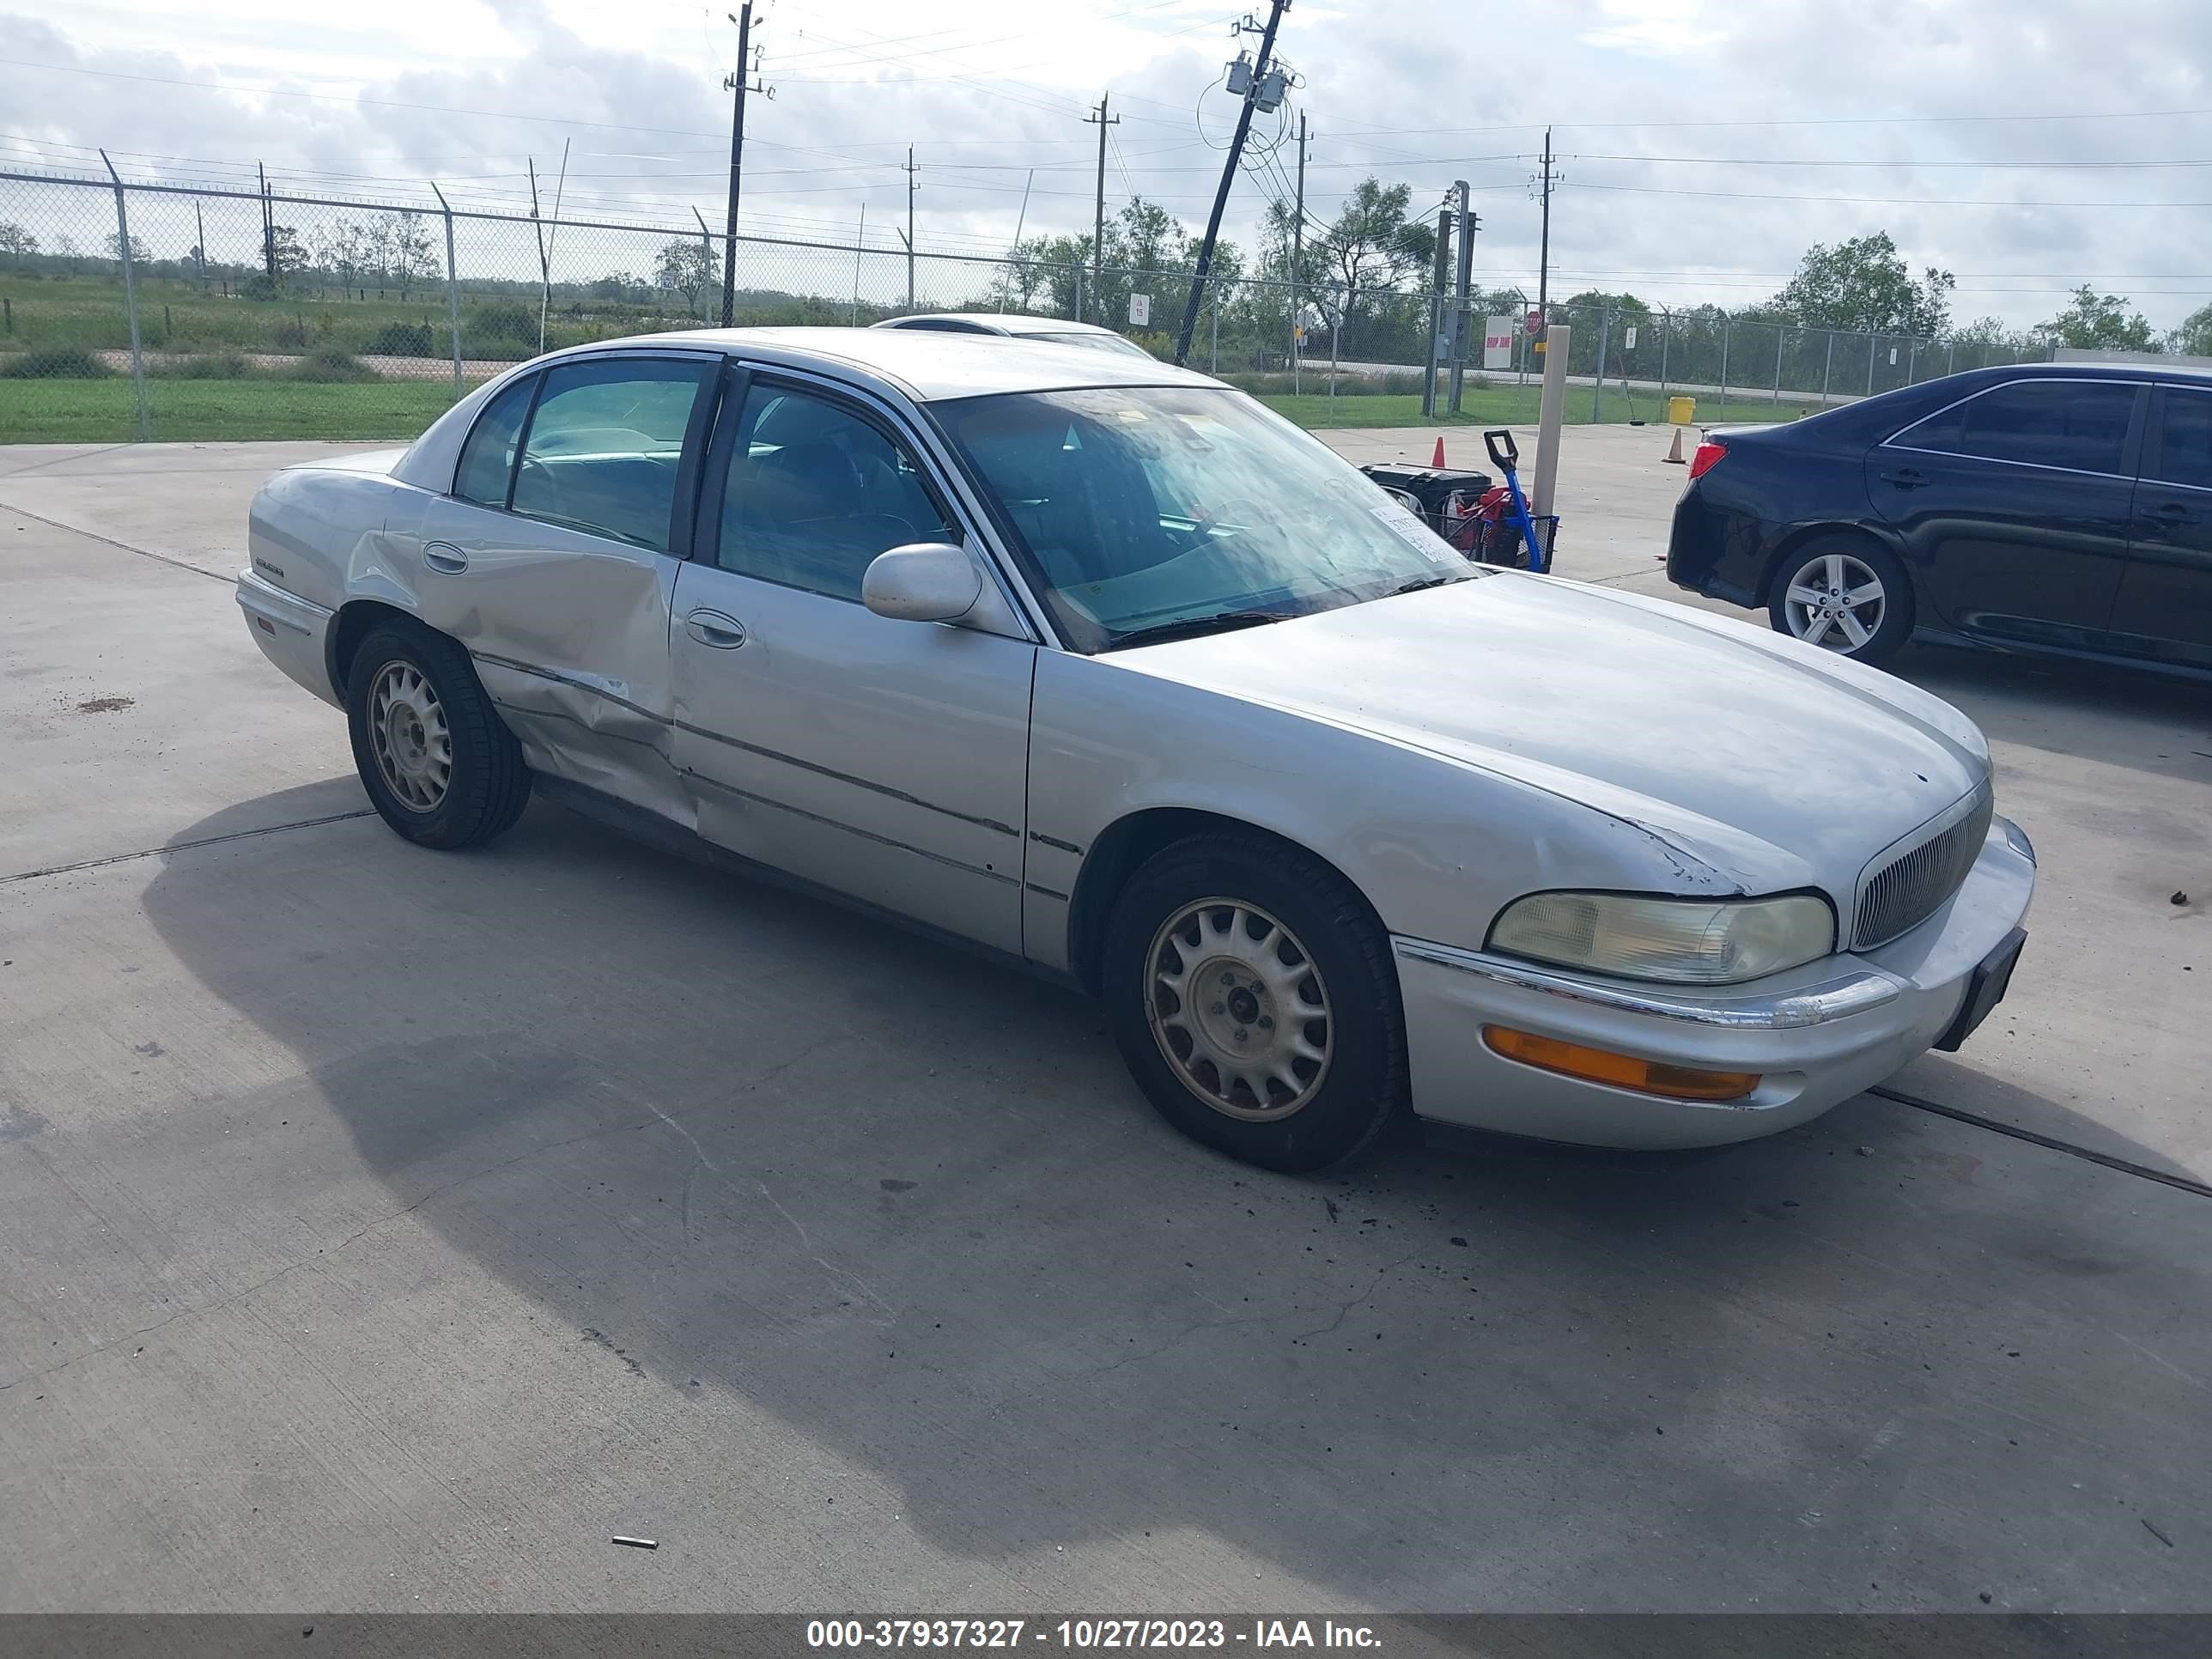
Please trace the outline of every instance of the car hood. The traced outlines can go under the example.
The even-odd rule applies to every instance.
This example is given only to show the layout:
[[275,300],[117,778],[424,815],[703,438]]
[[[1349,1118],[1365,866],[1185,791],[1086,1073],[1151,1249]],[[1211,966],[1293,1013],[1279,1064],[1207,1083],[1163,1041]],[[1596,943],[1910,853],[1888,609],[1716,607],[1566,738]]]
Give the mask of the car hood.
[[1474,580],[1267,625],[1115,653],[1109,659],[1136,670],[1303,714],[1544,790],[1640,827],[1665,843],[1689,890],[1771,891],[1815,884],[1828,890],[1844,915],[1865,861],[1980,785],[1989,775],[1986,744],[1958,711],[1901,681],[1774,634],[1683,606],[1551,578],[1498,572]]

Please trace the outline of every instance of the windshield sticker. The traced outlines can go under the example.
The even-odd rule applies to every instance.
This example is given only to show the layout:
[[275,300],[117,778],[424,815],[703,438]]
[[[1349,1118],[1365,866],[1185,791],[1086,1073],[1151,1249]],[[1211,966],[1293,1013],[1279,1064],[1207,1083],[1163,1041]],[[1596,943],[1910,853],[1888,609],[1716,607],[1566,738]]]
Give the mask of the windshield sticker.
[[1425,551],[1434,551],[1437,538],[1422,521],[1403,507],[1392,501],[1370,508],[1372,514],[1391,530],[1411,544]]

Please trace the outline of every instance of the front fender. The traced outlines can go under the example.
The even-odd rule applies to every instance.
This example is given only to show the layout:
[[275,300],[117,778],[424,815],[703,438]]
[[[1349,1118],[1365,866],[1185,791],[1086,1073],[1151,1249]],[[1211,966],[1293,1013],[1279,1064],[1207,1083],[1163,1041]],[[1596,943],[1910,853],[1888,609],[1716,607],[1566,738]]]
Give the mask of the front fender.
[[1086,861],[1109,827],[1133,814],[1166,809],[1199,812],[1266,830],[1324,858],[1358,887],[1389,931],[1480,949],[1499,908],[1531,890],[1592,886],[1715,895],[1741,891],[1741,884],[1652,830],[1528,782],[1320,720],[1117,665],[1112,658],[1040,653],[1032,707],[1025,887],[1028,954],[1042,967],[1079,974],[1070,940],[1073,906]]

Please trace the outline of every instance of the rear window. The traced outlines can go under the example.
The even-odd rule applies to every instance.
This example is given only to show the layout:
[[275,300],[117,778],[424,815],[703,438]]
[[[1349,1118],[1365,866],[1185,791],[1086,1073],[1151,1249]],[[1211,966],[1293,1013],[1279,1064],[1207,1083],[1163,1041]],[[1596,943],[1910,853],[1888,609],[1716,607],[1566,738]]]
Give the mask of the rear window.
[[1890,441],[1899,446],[1995,460],[2074,471],[2118,474],[2124,471],[2126,437],[2139,389],[2130,383],[2100,384],[2076,380],[2035,380],[2004,385],[1962,402],[1897,434]]
[[507,504],[514,459],[516,441],[538,376],[526,374],[496,395],[480,415],[464,447],[457,472],[453,493],[465,499],[487,506],[504,507]]

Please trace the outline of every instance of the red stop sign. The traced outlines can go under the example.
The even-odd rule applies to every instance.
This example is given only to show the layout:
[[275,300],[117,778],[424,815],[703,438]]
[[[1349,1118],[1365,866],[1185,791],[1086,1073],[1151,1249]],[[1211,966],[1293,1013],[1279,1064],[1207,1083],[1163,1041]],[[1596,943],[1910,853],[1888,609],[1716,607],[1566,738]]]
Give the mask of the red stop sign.
[[1527,335],[1533,337],[1541,333],[1543,326],[1542,313],[1535,308],[1530,308],[1526,314],[1524,327]]

